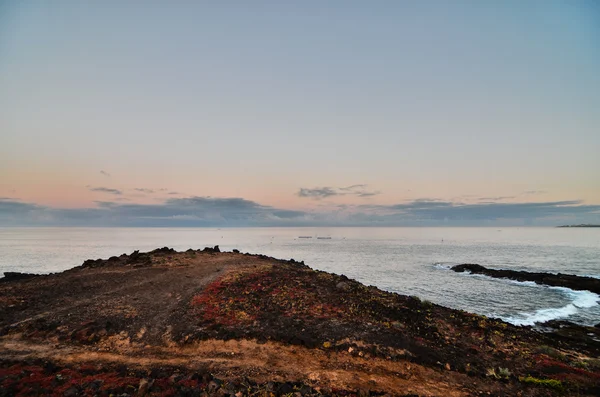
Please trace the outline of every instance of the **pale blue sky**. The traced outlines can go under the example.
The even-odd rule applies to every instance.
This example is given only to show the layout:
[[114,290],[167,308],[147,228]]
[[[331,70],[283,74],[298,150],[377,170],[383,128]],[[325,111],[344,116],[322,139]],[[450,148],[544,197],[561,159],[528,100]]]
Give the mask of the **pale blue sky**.
[[[600,7],[595,1],[576,1],[287,1],[156,2],[142,6],[136,1],[0,1],[0,195],[4,201],[51,208],[107,209],[105,202],[168,205],[165,200],[192,197],[241,198],[261,206],[314,214],[341,222],[349,216],[379,216],[380,207],[435,200],[458,205],[578,202],[571,205],[600,205]],[[573,220],[598,218],[598,214],[569,215]],[[354,185],[367,185],[349,190],[339,189]],[[182,216],[200,216],[183,210]]]

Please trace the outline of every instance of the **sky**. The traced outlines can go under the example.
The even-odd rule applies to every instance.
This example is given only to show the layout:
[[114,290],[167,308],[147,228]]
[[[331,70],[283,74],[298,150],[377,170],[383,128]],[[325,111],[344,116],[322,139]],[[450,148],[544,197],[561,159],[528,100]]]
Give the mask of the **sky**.
[[0,226],[420,226],[513,226],[600,223],[600,6],[594,1],[315,1],[197,1],[148,2],[128,1],[0,1]]

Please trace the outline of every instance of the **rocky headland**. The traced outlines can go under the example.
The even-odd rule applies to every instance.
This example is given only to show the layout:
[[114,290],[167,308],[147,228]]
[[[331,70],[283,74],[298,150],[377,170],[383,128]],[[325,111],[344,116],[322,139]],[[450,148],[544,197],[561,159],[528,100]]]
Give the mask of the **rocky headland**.
[[493,269],[487,268],[478,264],[462,264],[451,267],[451,270],[458,272],[469,272],[475,274],[480,274],[495,278],[504,278],[524,282],[528,281],[543,285],[568,288],[574,290],[586,290],[600,295],[600,279],[589,277],[558,273],[558,274],[539,272],[518,271],[502,269]]
[[148,253],[125,254],[104,260],[87,260],[83,265],[59,274],[35,275],[12,273],[0,280],[0,396],[26,395],[171,396],[308,396],[325,395],[352,396],[384,395],[415,396],[544,396],[567,395],[592,396],[600,394],[600,330],[585,326],[580,333],[539,332],[529,327],[516,327],[501,321],[436,305],[414,297],[385,292],[339,275],[313,270],[303,263],[237,252],[222,252],[217,247],[179,252],[164,247]]

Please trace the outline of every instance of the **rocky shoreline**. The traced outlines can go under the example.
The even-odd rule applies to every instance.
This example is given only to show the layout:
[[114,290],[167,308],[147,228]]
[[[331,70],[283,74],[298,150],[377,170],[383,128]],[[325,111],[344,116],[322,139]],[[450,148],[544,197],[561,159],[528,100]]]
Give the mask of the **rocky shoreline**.
[[[548,396],[572,394],[591,396],[600,394],[600,343],[583,332],[538,332],[528,327],[516,327],[499,320],[447,308],[413,297],[386,292],[340,275],[313,270],[301,262],[279,260],[264,256],[221,251],[217,247],[179,252],[164,247],[148,253],[135,252],[102,260],[88,260],[81,266],[59,274],[39,276],[12,274],[0,283],[0,396],[47,394],[61,396],[96,395],[161,395],[218,396],[280,395],[303,396],[322,395],[357,396],[378,395],[423,396],[519,395],[524,396]],[[563,323],[555,328],[568,329]]]
[[557,273],[559,274],[536,272],[519,271],[502,269],[490,269],[477,264],[462,264],[451,267],[451,270],[458,272],[469,272],[475,274],[481,274],[495,278],[504,278],[522,282],[529,281],[544,285],[560,287],[565,287],[574,290],[586,290],[600,295],[600,279],[589,277],[565,274]]

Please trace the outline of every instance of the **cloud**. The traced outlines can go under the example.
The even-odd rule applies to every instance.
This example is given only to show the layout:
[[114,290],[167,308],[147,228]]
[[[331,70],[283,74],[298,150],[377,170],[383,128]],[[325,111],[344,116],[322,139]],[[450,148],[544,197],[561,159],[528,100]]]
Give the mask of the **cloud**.
[[381,193],[378,191],[366,191],[367,185],[363,184],[357,184],[346,187],[328,187],[306,188],[300,188],[297,194],[299,197],[316,199],[317,200],[334,196],[354,195],[362,198],[375,196]]
[[516,196],[496,196],[494,197],[482,197],[477,199],[480,201],[500,201],[510,199],[514,199],[518,197]]
[[539,195],[547,193],[547,191],[543,190],[528,190],[523,192],[523,195]]
[[117,195],[121,195],[122,193],[122,191],[115,189],[103,187],[90,187],[89,189],[90,191],[106,193]]
[[35,204],[26,203],[10,198],[0,198],[0,213],[14,213],[18,214],[32,210],[36,210],[43,207],[41,207]]
[[278,208],[241,198],[225,198],[203,197],[173,198],[154,204],[144,204],[120,202],[121,196],[112,201],[97,201],[95,208],[77,208],[69,209],[55,208],[9,199],[0,199],[0,224],[8,226],[81,226],[204,227],[304,226],[466,226],[497,225],[501,226],[544,225],[551,226],[576,223],[600,223],[600,205],[583,204],[580,200],[529,203],[486,203],[468,204],[424,198],[408,202],[389,205],[342,205],[311,212]]
[[583,221],[593,219],[600,220],[600,205],[585,205],[579,200],[530,203],[489,203],[467,204],[421,199],[406,203],[386,206],[360,206],[364,209],[370,208],[387,215],[390,219],[401,218],[408,223],[465,224],[488,224],[496,222],[516,225],[533,223],[537,221],[548,225],[560,223],[562,219],[579,219]]
[[116,201],[95,201],[96,208],[62,209],[4,200],[0,201],[0,224],[15,226],[37,225],[46,226],[143,226],[151,227],[174,226],[288,226],[307,223],[310,219],[304,211],[282,209],[262,205],[252,201],[240,198],[188,197],[190,198],[172,198],[157,204],[148,204],[126,203]]
[[101,174],[107,177],[108,177],[112,176],[107,172],[103,170],[100,170],[100,174]]
[[134,190],[140,192],[148,194],[150,194],[154,193],[154,191],[153,189],[143,188],[134,188]]
[[367,185],[363,184],[355,184],[357,185],[352,185],[347,187],[343,187],[339,188],[339,190],[346,191],[353,191],[357,189],[363,189],[367,187]]
[[301,188],[297,194],[300,197],[320,199],[329,197],[334,196],[340,195],[340,193],[333,188],[329,187],[324,187],[320,188],[311,188],[313,189],[305,188]]
[[173,191],[169,192],[168,191],[168,195],[180,195],[181,193]]
[[105,208],[110,208],[118,204],[114,202],[104,201],[94,201],[94,202],[98,207]]

